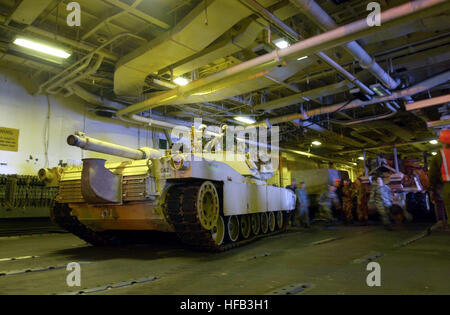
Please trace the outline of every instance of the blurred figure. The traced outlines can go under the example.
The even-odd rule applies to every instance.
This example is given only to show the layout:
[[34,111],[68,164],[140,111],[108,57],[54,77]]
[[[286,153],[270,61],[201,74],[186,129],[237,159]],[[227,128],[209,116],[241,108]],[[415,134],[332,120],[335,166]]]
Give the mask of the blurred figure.
[[319,218],[324,219],[330,221],[334,221],[335,219],[333,215],[332,210],[333,205],[338,209],[340,209],[340,206],[338,197],[336,193],[336,186],[329,186],[327,190],[323,191],[321,195],[320,194],[319,203],[320,207]]
[[309,214],[309,201],[308,194],[306,188],[306,184],[303,182],[301,182],[300,186],[301,187],[296,190],[297,202],[297,212],[299,224],[304,226],[305,227],[310,227]]
[[338,199],[338,201],[337,205],[334,205],[332,209],[335,217],[338,218],[343,221],[344,219],[343,213],[341,211],[343,203],[342,189],[343,187],[342,183],[340,178],[335,178],[334,181],[334,187],[336,187],[335,192],[336,195]]
[[358,178],[356,182],[356,186],[357,204],[357,210],[358,220],[361,224],[366,225],[368,224],[368,193],[367,186],[361,182],[362,181]]
[[[292,178],[291,183],[292,184],[285,187],[285,188],[290,190],[295,193],[296,193],[297,188],[296,183],[296,179],[294,178]],[[291,226],[295,226],[295,222],[297,218],[296,217],[298,216],[296,212],[297,211],[291,211],[291,212],[289,216],[289,221],[291,222]],[[296,204],[298,203],[298,199],[296,197]]]
[[284,188],[289,189],[292,191],[295,192],[296,188],[297,190],[296,184],[296,180],[294,177],[291,182],[291,185],[289,185]]
[[342,206],[343,214],[343,220],[345,224],[349,224],[353,223],[353,212],[352,214],[353,206],[353,201],[352,201],[354,193],[349,181],[350,180],[344,180],[344,184],[342,190],[342,200],[343,208]]
[[370,197],[370,203],[374,203],[377,211],[379,214],[384,225],[387,230],[392,230],[392,226],[389,218],[390,210],[392,206],[392,193],[390,188],[386,185],[385,185],[382,177],[377,177],[377,184],[372,190]]
[[437,221],[442,223],[442,229],[449,230],[450,195],[450,130],[441,130],[439,139],[443,146],[443,149],[434,157],[430,163],[429,174],[430,183],[429,188],[432,200],[435,205],[436,217]]

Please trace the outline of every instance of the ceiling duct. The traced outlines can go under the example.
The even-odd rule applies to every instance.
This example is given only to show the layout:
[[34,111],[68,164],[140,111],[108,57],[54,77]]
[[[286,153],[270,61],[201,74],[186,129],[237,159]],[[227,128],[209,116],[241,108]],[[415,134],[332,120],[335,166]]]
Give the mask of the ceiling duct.
[[[233,26],[243,19],[249,16],[252,12],[236,0],[211,0],[207,2],[207,9],[204,2],[198,5],[175,26],[174,28],[129,54],[120,59],[117,65],[114,77],[114,91],[116,95],[137,96],[142,94],[142,90],[145,78],[150,74],[156,72],[180,61],[201,51],[221,36]],[[274,0],[265,0],[265,6],[272,4]],[[205,22],[205,10],[207,10],[208,22]]]

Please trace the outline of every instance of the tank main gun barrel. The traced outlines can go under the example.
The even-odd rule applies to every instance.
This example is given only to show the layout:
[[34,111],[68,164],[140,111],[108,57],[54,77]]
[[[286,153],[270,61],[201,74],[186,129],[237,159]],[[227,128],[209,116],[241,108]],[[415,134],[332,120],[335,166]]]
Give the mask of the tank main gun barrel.
[[69,145],[78,147],[84,150],[92,151],[107,154],[121,157],[134,160],[137,160],[149,158],[161,158],[161,153],[157,150],[150,148],[133,149],[128,147],[107,142],[97,139],[85,136],[83,133],[76,133],[67,137],[67,142]]

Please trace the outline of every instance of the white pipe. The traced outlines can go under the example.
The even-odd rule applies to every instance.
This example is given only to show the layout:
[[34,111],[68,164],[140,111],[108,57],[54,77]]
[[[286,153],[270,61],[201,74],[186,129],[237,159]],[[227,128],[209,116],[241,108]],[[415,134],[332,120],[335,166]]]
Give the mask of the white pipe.
[[[117,102],[102,98],[94,94],[87,91],[83,88],[75,84],[74,84],[69,88],[72,92],[89,103],[95,105],[112,109],[116,111],[122,109],[126,106]],[[172,129],[178,126],[186,125],[184,123],[176,124],[160,120],[149,118],[144,117],[136,115],[131,116],[132,119],[125,120],[130,123],[149,126],[153,126],[166,129]]]
[[450,71],[448,71],[410,87],[396,92],[388,96],[374,98],[368,101],[355,100],[349,103],[345,102],[321,108],[310,110],[304,113],[297,113],[273,118],[257,123],[257,125],[268,125],[277,124],[283,122],[292,121],[298,119],[307,119],[308,117],[336,112],[336,111],[345,109],[345,110],[359,107],[373,104],[386,102],[405,97],[414,95],[425,91],[433,87],[444,83],[450,80]]
[[[299,34],[270,12],[255,0],[240,0],[245,2],[250,7],[258,12],[271,23],[276,25],[282,31],[287,34],[296,41],[303,40],[302,36]],[[374,95],[373,91],[353,75],[346,70],[331,58],[327,55],[321,51],[320,51],[315,54],[323,60],[346,78],[351,82],[357,86],[365,93],[370,95]]]
[[[353,41],[344,45],[347,49],[359,62],[362,68],[366,69],[381,81],[387,88],[392,89],[398,88],[399,80],[395,80],[386,72],[379,65],[357,42]],[[291,0],[292,3],[300,8],[304,12],[314,21],[319,23],[324,30],[336,29],[338,26],[334,20],[313,0]]]

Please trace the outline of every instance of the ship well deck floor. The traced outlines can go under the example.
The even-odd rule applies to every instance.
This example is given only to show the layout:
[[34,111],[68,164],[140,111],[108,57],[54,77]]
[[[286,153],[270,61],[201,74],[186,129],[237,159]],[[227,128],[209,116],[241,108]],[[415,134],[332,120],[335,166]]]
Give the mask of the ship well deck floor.
[[[437,231],[404,246],[395,246],[404,241],[413,238],[425,230],[431,224],[409,224],[388,232],[380,226],[339,226],[333,227],[315,226],[309,230],[291,228],[284,234],[275,236],[226,252],[217,254],[194,252],[184,248],[181,244],[173,240],[151,245],[114,248],[94,248],[70,234],[49,234],[7,237],[0,237],[0,294],[50,294],[94,288],[100,288],[95,294],[265,294],[289,285],[304,284],[311,286],[300,294],[450,294],[450,284],[447,278],[450,258],[450,233]],[[381,265],[381,287],[368,287],[366,283],[367,272],[366,267],[371,258]],[[69,288],[66,283],[68,272],[65,267],[70,262],[81,262],[81,288]],[[107,290],[100,289],[108,284],[126,283],[138,279],[144,279],[148,281]],[[22,259],[10,260],[4,258],[22,257]]]

